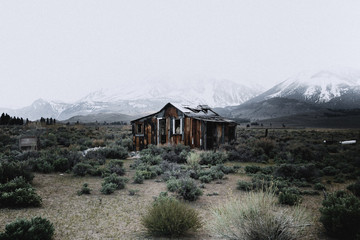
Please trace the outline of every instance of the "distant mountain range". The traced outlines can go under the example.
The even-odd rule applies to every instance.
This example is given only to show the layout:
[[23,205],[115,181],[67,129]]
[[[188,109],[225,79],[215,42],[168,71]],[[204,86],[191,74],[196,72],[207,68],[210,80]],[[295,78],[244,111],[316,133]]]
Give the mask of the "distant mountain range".
[[167,103],[169,102],[192,105],[205,104],[215,107],[221,107],[238,105],[260,94],[264,90],[258,86],[246,86],[227,80],[210,80],[192,83],[188,82],[175,84],[169,83],[150,82],[146,84],[135,84],[108,89],[103,89],[93,92],[73,103],[68,103],[52,101],[47,101],[43,99],[39,99],[34,102],[30,106],[15,110],[9,109],[0,109],[0,112],[6,112],[11,115],[18,116],[32,120],[36,120],[42,117],[54,118],[58,120],[66,120],[74,116],[95,115],[101,113],[103,114],[118,113],[134,116],[134,117],[157,111]]
[[220,114],[230,118],[239,119],[246,119],[252,121],[279,118],[307,113],[321,113],[328,114],[329,109],[351,109],[360,108],[360,72],[352,70],[325,70],[323,71],[305,72],[291,77],[284,81],[265,91],[259,86],[247,86],[226,80],[220,80],[202,81],[193,83],[189,82],[167,83],[153,82],[145,84],[134,84],[108,89],[101,89],[91,93],[73,103],[50,101],[39,99],[29,106],[19,109],[0,109],[0,112],[6,112],[11,115],[36,120],[42,117],[54,118],[58,120],[64,120],[85,122],[94,121],[104,122],[128,121],[142,115],[157,111],[168,102],[191,105],[206,104],[216,109]]
[[258,102],[276,97],[293,99],[314,104],[320,104],[331,107],[340,108],[348,108],[359,107],[360,93],[360,73],[353,70],[331,71],[325,70],[326,71],[310,72],[304,72],[288,79],[275,86],[254,98],[248,101],[248,103]]
[[227,117],[238,119],[246,119],[254,121],[259,120],[276,118],[305,113],[317,113],[325,111],[328,109],[349,109],[360,108],[360,72],[351,70],[329,71],[307,72],[299,74],[286,80],[255,97],[237,106],[230,106],[217,110]]

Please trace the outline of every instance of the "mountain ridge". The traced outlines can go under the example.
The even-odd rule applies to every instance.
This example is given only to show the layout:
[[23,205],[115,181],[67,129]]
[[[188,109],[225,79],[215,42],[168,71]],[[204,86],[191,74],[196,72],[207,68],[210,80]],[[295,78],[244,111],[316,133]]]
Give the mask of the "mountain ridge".
[[133,84],[111,88],[103,88],[90,93],[73,103],[66,103],[59,101],[47,101],[43,99],[39,99],[29,106],[17,110],[4,109],[0,110],[12,115],[35,120],[41,117],[50,117],[60,120],[65,120],[75,116],[103,113],[102,114],[118,113],[135,116],[147,114],[157,111],[168,102],[191,105],[205,104],[216,108],[219,113],[231,118],[264,119],[275,117],[280,117],[309,112],[320,111],[327,108],[334,109],[347,109],[360,108],[360,72],[346,69],[340,70],[306,71],[293,76],[265,91],[261,91],[260,86],[247,86],[227,80],[215,80],[192,82],[149,82],[142,84]]
[[149,83],[141,85],[136,84],[114,88],[102,89],[90,93],[73,103],[66,103],[58,101],[47,101],[41,98],[35,101],[29,106],[14,110],[4,109],[0,109],[0,111],[5,111],[10,114],[23,117],[32,120],[36,120],[42,117],[54,118],[58,120],[65,120],[75,116],[102,113],[119,113],[136,116],[156,111],[169,102],[192,105],[205,104],[209,105],[213,107],[217,106],[221,107],[237,105],[248,100],[257,95],[261,92],[259,86],[250,87],[227,80],[211,80],[209,81],[201,81],[194,83],[179,83],[175,84],[169,83]]

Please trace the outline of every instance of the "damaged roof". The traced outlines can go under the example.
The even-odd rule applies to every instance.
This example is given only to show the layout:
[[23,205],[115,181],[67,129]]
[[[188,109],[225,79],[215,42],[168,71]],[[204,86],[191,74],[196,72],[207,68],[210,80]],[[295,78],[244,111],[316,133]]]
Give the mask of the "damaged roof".
[[169,105],[171,105],[181,111],[185,116],[200,120],[206,121],[217,122],[236,123],[233,121],[222,117],[211,109],[208,105],[199,105],[196,107],[191,107],[187,105],[180,105],[171,103],[167,103],[161,110],[157,112],[131,121],[132,122],[155,115],[159,113],[165,108]]

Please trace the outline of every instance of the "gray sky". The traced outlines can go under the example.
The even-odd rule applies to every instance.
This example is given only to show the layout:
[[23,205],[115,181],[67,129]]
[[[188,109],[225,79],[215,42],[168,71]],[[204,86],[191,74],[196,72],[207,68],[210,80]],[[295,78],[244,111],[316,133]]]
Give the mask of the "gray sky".
[[360,69],[360,0],[301,0],[295,1],[279,0],[233,0],[181,0],[177,1],[165,0],[160,1],[146,0],[107,0],[103,1],[83,0],[45,0],[41,1],[21,0],[0,0],[0,107],[20,107],[28,105],[40,97],[51,100],[75,101],[92,91],[105,87],[109,87],[140,83],[144,81],[172,81],[214,79],[227,79],[241,83],[259,83],[266,87],[270,87],[292,75],[307,69],[320,69],[335,65]]

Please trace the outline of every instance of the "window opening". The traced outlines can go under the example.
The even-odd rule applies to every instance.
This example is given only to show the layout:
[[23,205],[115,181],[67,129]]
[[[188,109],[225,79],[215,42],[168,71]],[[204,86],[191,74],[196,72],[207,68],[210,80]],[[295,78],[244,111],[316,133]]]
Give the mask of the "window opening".
[[175,119],[175,134],[180,134],[181,132],[181,128],[180,119]]
[[138,123],[137,126],[137,133],[140,134],[142,133],[142,124]]

